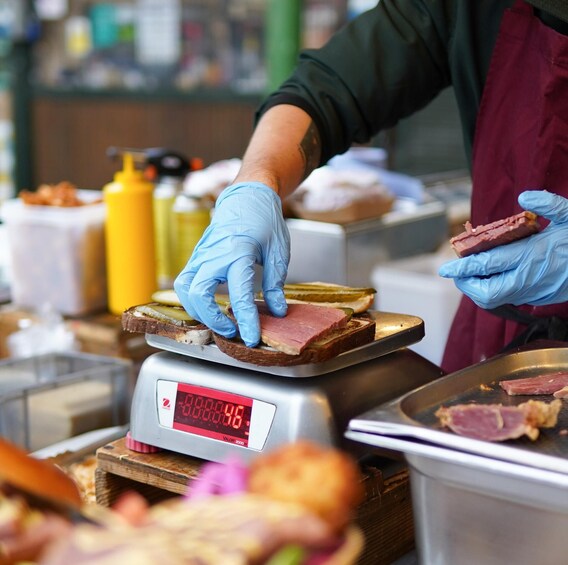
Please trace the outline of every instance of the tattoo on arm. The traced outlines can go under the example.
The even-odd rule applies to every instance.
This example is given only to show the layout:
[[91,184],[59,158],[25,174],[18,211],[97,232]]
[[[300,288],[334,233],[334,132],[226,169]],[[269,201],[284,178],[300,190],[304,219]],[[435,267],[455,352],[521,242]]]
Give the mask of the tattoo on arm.
[[299,149],[304,163],[304,171],[303,178],[306,178],[317,166],[319,162],[320,152],[321,151],[318,131],[313,122],[311,122],[303,138],[300,143]]

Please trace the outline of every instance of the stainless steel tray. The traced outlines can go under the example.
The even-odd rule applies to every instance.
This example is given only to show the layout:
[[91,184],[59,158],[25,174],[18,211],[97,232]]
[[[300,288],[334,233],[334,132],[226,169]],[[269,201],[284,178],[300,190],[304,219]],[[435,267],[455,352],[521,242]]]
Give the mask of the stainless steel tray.
[[498,384],[500,380],[521,378],[568,369],[568,348],[551,348],[538,350],[526,351],[500,356],[436,380],[383,405],[369,411],[350,421],[348,431],[377,435],[376,442],[384,443],[380,436],[398,437],[416,440],[497,459],[568,474],[568,436],[559,434],[561,430],[568,429],[568,406],[564,406],[560,412],[557,426],[551,429],[542,429],[539,438],[535,441],[525,438],[503,442],[489,442],[459,436],[441,427],[434,413],[442,405],[449,406],[455,404],[471,402],[517,405],[531,398],[548,401],[554,399],[550,395],[508,396]]
[[353,349],[324,362],[299,365],[286,367],[278,366],[260,366],[236,360],[222,352],[215,344],[199,345],[192,345],[182,344],[168,338],[151,334],[146,334],[147,343],[153,347],[199,359],[279,376],[292,377],[310,377],[325,374],[377,358],[410,345],[419,341],[424,337],[424,321],[416,316],[370,311],[369,313],[376,321],[375,340],[369,344]]

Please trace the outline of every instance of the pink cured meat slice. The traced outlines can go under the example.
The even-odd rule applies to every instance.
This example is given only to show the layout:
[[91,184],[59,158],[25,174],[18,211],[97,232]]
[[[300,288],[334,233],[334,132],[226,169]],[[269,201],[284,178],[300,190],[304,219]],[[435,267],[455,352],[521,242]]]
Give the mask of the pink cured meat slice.
[[536,214],[526,211],[520,213],[488,224],[473,227],[469,221],[465,223],[465,231],[450,239],[450,244],[460,258],[491,249],[497,246],[506,244],[531,235],[539,231],[541,226],[538,223]]
[[438,410],[436,414],[445,426],[449,427],[456,434],[476,439],[491,441],[501,441],[520,437],[526,433],[527,429],[525,412],[517,407],[497,405],[473,405],[460,405]]
[[557,424],[558,414],[562,406],[562,400],[556,399],[549,403],[535,400],[530,400],[516,406],[504,406],[500,404],[462,404],[449,407],[441,407],[435,414],[443,425],[448,427],[457,434],[476,439],[491,441],[500,441],[518,438],[523,435],[527,435],[531,440],[536,440],[540,432],[539,428],[552,428]]
[[282,318],[272,316],[264,302],[257,302],[261,327],[261,339],[264,343],[273,347],[278,350],[291,355],[298,355],[310,344],[332,331],[347,325],[350,317],[343,309],[333,308],[308,304],[289,304],[286,316]]
[[506,391],[508,395],[542,395],[553,394],[568,385],[568,372],[558,372],[538,376],[519,379],[506,380],[499,383],[502,388]]

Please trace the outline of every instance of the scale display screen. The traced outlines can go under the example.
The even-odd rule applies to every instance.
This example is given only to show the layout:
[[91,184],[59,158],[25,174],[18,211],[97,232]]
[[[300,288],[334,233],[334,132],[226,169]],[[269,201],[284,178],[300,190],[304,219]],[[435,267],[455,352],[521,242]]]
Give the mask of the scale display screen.
[[173,428],[229,442],[247,446],[250,432],[253,399],[230,393],[187,384],[178,383],[173,419]]
[[[203,444],[219,441],[254,450],[262,450],[272,427],[276,411],[276,404],[263,399],[248,397],[223,388],[211,388],[192,383],[163,379],[159,379],[156,384],[156,397],[159,422],[161,426],[192,435],[191,441]],[[177,441],[186,441],[179,437]]]

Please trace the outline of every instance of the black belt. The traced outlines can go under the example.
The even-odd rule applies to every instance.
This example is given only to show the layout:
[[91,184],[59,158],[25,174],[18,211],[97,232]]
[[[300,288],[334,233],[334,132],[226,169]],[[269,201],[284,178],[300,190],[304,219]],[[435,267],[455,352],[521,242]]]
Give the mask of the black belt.
[[501,352],[505,352],[536,340],[568,341],[568,319],[564,319],[556,316],[542,317],[538,317],[518,309],[511,305],[505,305],[487,311],[504,319],[513,321],[528,326],[525,330],[504,347]]

